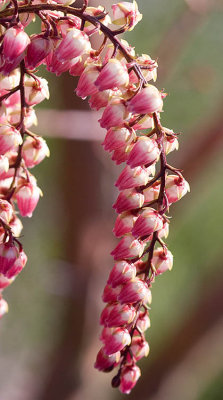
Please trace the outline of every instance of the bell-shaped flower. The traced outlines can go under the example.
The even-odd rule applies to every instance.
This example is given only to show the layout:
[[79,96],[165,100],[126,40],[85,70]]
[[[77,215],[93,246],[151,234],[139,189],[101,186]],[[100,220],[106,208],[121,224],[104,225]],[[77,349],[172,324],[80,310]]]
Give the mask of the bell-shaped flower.
[[38,136],[33,137],[29,136],[25,139],[24,144],[22,150],[22,156],[25,162],[25,163],[28,168],[32,168],[40,163],[46,156],[49,157],[50,153],[49,149],[44,139]]
[[120,358],[120,353],[119,351],[110,355],[106,355],[105,351],[103,346],[98,353],[97,356],[94,366],[94,367],[100,371],[106,372],[110,372],[114,367],[118,365]]
[[4,223],[8,225],[13,215],[13,210],[12,206],[7,200],[1,199],[0,200],[0,218]]
[[40,65],[50,52],[53,48],[53,44],[52,40],[48,37],[47,37],[42,34],[38,34],[40,35],[35,35],[31,36],[31,43],[28,45],[27,50],[25,61],[26,65],[26,68],[31,69],[31,70],[36,68]]
[[145,244],[136,239],[131,235],[127,235],[123,237],[115,248],[111,253],[115,260],[129,259],[137,257],[141,257],[141,254],[142,256],[144,250]]
[[18,257],[19,257],[19,253],[18,249],[14,244],[10,242],[5,242],[7,243],[1,243],[0,246],[0,273],[6,275],[7,273],[14,264]]
[[108,89],[113,89],[117,87],[128,86],[129,82],[129,76],[128,71],[126,65],[120,62],[119,60],[112,58],[106,63],[95,82],[95,84],[99,91],[102,91]]
[[85,53],[88,53],[91,49],[91,45],[89,39],[89,37],[82,31],[74,27],[67,32],[67,33],[65,37],[64,37],[55,51],[55,55],[60,62],[64,62],[80,56]]
[[135,139],[136,135],[134,130],[131,130],[124,127],[119,127],[121,128],[111,128],[108,130],[103,143],[101,144],[103,145],[105,150],[110,152],[111,151],[116,150],[125,146],[125,147],[129,144]]
[[145,136],[141,136],[134,145],[129,155],[129,157],[127,163],[130,167],[135,168],[133,167],[141,166],[154,163],[158,160],[160,152],[156,140],[149,138]]
[[148,86],[144,88],[135,95],[128,101],[127,106],[129,112],[136,114],[151,114],[155,112],[158,112],[162,110],[163,104],[162,96],[158,89],[154,86],[152,85],[148,85]]
[[144,202],[144,194],[140,193],[133,189],[126,189],[121,192],[113,206],[117,213],[121,213],[125,211],[133,210],[134,209],[141,208]]
[[147,341],[140,337],[136,336],[132,338],[131,349],[135,361],[137,361],[144,357],[147,357],[149,353],[149,345]]
[[79,79],[77,87],[75,91],[76,91],[77,96],[82,97],[80,98],[84,99],[88,96],[95,94],[98,91],[96,85],[95,87],[95,82],[99,74],[99,71],[97,66],[93,65],[88,65],[82,73]]
[[103,330],[100,338],[104,344],[104,350],[105,354],[110,355],[122,350],[126,346],[130,345],[131,341],[131,337],[127,329],[125,328],[115,327],[113,328],[104,328]]
[[27,257],[23,250],[21,250],[16,260],[12,266],[8,270],[6,274],[5,274],[8,279],[10,279],[16,277],[22,270],[25,266],[27,261]]
[[138,6],[135,0],[133,0],[133,3],[127,2],[123,2],[112,5],[113,17],[112,23],[118,25],[128,25],[128,30],[132,30],[137,23],[142,19],[142,14],[140,14],[138,10]]
[[114,304],[110,304],[105,307],[101,314],[100,323],[106,327],[120,327],[131,323],[135,317],[136,313],[136,311],[134,307],[130,305],[124,304],[122,305],[118,303]]
[[39,187],[37,186],[35,181],[25,181],[25,180],[21,182],[16,190],[15,195],[20,214],[24,217],[31,217],[33,212],[36,207],[39,200],[39,198],[42,193]]
[[168,201],[170,204],[176,202],[182,198],[186,193],[190,191],[190,188],[188,182],[183,178],[177,175],[168,175],[166,178],[165,192],[167,197]]
[[156,274],[159,275],[163,273],[168,270],[171,270],[173,265],[173,257],[172,253],[168,250],[161,247],[158,248],[153,251],[152,264],[153,266],[156,270]]
[[135,365],[131,365],[133,366],[125,366],[122,371],[120,384],[119,388],[122,393],[129,394],[136,384],[138,380],[141,375],[141,372],[139,367]]
[[25,79],[25,98],[28,105],[30,106],[38,104],[44,100],[49,98],[49,93],[48,84],[47,80],[43,78],[39,78],[35,80],[31,77]]
[[132,280],[136,275],[136,269],[134,265],[126,261],[118,261],[114,266],[110,273],[108,280],[108,284],[112,286],[114,288],[120,285],[124,284],[130,280]]
[[149,179],[149,175],[147,169],[143,167],[138,166],[138,167],[132,169],[131,167],[127,166],[126,166],[121,173],[115,184],[115,186],[117,186],[119,190],[129,189],[146,185],[148,183]]
[[12,126],[10,125],[6,125],[0,124],[0,154],[3,155],[7,152],[14,149],[18,146],[22,144],[22,138],[20,132]]
[[109,285],[111,284],[106,284],[106,285],[103,292],[102,297],[103,302],[109,303],[112,302],[116,302],[117,300],[117,298],[121,290],[121,286],[116,286],[116,287]]
[[120,237],[123,236],[123,235],[131,232],[137,217],[129,212],[126,212],[121,214],[117,217],[113,231],[116,237]]
[[146,282],[136,277],[132,280],[127,282],[122,288],[118,298],[121,304],[131,304],[141,302],[147,303],[151,304],[152,298],[151,292],[146,283]]
[[132,230],[132,232],[133,236],[137,238],[149,235],[154,232],[160,229],[162,229],[163,225],[163,219],[155,209],[149,207],[145,209],[144,209],[140,216],[137,219]]
[[150,329],[151,324],[150,319],[147,312],[144,312],[140,311],[137,321],[136,325],[138,329],[142,332],[145,332],[149,327]]
[[127,118],[129,114],[127,110],[125,105],[122,100],[117,99],[115,100],[114,100],[108,105],[106,107],[99,122],[101,127],[104,128],[108,129],[114,127],[121,127]]

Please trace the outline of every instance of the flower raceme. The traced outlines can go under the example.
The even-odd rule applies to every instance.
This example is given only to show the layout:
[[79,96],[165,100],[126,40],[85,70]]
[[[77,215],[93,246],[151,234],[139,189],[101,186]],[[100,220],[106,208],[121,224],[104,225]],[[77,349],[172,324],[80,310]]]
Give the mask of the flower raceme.
[[[136,2],[120,2],[112,5],[111,19],[102,6],[90,8],[85,0],[82,9],[69,8],[70,0],[24,2],[4,0],[0,7],[0,23],[2,44],[0,50],[0,276],[0,292],[12,283],[25,266],[27,258],[19,238],[22,228],[22,223],[17,214],[23,217],[31,217],[42,193],[30,171],[50,154],[45,140],[30,130],[37,121],[34,106],[49,98],[48,82],[37,75],[39,65],[45,65],[48,71],[60,75],[66,71],[80,79],[75,90],[77,96],[88,99],[91,109],[101,112],[100,125],[106,129],[103,146],[116,164],[125,164],[115,184],[120,192],[113,206],[118,215],[113,231],[119,242],[111,253],[115,261],[102,295],[105,306],[100,319],[103,328],[100,338],[103,344],[96,358],[95,367],[101,371],[109,372],[118,367],[111,384],[125,393],[130,393],[141,374],[137,361],[149,354],[149,347],[144,334],[150,326],[148,307],[152,300],[151,288],[156,276],[172,269],[173,257],[163,240],[168,236],[169,228],[168,210],[171,204],[181,199],[189,190],[189,186],[179,170],[169,165],[166,160],[167,153],[179,148],[177,135],[171,130],[162,126],[160,120],[165,94],[154,85],[157,75],[157,64],[148,54],[137,55],[134,49],[126,40],[116,38],[119,34],[132,29],[142,18]],[[41,29],[30,36],[25,31],[26,26],[32,23],[35,17],[41,19]],[[102,33],[103,41],[99,48],[92,48],[90,37]],[[7,302],[0,296],[0,318],[8,311]],[[110,26],[111,22],[118,26],[114,31]]]

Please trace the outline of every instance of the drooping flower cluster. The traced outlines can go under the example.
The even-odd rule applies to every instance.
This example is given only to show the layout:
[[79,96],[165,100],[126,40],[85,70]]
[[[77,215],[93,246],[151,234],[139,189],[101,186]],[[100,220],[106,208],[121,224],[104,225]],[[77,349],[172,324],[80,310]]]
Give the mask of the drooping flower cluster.
[[[119,3],[112,5],[113,23],[121,27],[116,30],[109,29],[111,19],[102,7],[89,7],[86,0],[81,9],[70,7],[71,1],[63,0],[51,1],[35,0],[28,3],[15,0],[4,0],[0,7],[1,46],[0,51],[0,195],[0,291],[8,286],[23,268],[26,262],[26,256],[19,240],[22,224],[17,215],[17,210],[22,217],[31,217],[41,193],[35,178],[29,170],[50,154],[45,140],[29,131],[36,122],[34,106],[49,97],[47,81],[35,74],[41,63],[46,65],[47,70],[58,75],[66,71],[79,78],[76,94],[84,99],[88,96],[91,109],[101,111],[100,125],[107,130],[103,144],[116,164],[125,164],[116,184],[120,192],[113,207],[118,214],[113,232],[121,240],[112,252],[115,262],[104,290],[103,301],[107,304],[102,312],[100,322],[104,327],[101,334],[102,347],[97,356],[95,367],[103,371],[109,371],[118,366],[118,371],[112,382],[114,387],[119,386],[122,392],[129,393],[141,374],[136,362],[149,353],[149,347],[144,333],[150,325],[148,310],[151,299],[151,286],[156,276],[172,268],[173,257],[163,240],[168,234],[169,220],[166,214],[171,204],[179,200],[190,189],[181,172],[167,163],[166,155],[178,147],[177,135],[171,130],[162,127],[160,120],[165,94],[159,91],[151,82],[156,80],[157,63],[147,55],[136,56],[134,49],[124,40],[116,38],[119,34],[132,29],[142,18],[135,1]],[[41,31],[30,36],[23,29],[34,20],[35,16],[41,19]],[[98,50],[91,47],[90,36],[102,32],[102,42]],[[0,304],[0,316],[7,312],[7,303],[1,297]]]

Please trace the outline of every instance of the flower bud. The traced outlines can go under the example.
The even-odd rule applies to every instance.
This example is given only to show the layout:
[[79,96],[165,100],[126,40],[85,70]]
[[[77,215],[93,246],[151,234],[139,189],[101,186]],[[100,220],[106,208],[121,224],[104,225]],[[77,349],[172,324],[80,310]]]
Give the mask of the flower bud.
[[158,181],[154,183],[154,184],[143,190],[144,200],[144,204],[151,202],[158,199],[160,190],[160,182]]
[[141,237],[149,235],[154,232],[160,229],[162,229],[163,225],[163,219],[159,214],[157,211],[152,208],[148,207],[148,208],[144,209],[140,216],[137,219],[134,225],[132,232],[133,236],[137,238],[137,237]]
[[117,297],[119,294],[121,290],[121,288],[120,286],[114,287],[113,285],[113,287],[109,284],[107,284],[104,289],[102,297],[103,302],[109,303],[111,302],[115,302],[117,301]]
[[14,264],[16,260],[19,256],[19,252],[17,248],[14,244],[8,242],[6,243],[1,243],[0,246],[0,273],[6,275],[9,270]]
[[9,160],[7,156],[1,155],[0,158],[0,179],[5,179],[3,178],[7,177],[7,173],[9,169]]
[[118,365],[120,358],[120,353],[119,351],[110,355],[107,355],[104,350],[104,346],[103,348],[101,348],[97,355],[96,361],[95,362],[94,367],[100,371],[107,372],[111,371],[114,367]]
[[103,341],[104,345],[104,350],[105,354],[110,355],[122,350],[124,347],[130,345],[131,341],[131,337],[127,329],[117,327],[119,328],[104,328],[101,335],[100,339]]
[[12,70],[18,66],[23,57],[23,53],[30,42],[29,36],[25,33],[23,29],[16,27],[12,27],[7,29],[4,36],[3,41],[3,53],[2,51],[4,63],[2,69],[3,74],[9,74]]
[[131,151],[133,145],[129,145],[129,146],[124,145],[124,146],[117,148],[119,149],[114,150],[113,154],[111,158],[117,165],[119,165],[124,162],[126,162],[129,156],[129,152]]
[[113,206],[117,213],[121,213],[125,211],[133,210],[134,209],[141,208],[144,202],[144,198],[143,194],[139,193],[135,190],[130,189],[126,189],[121,192]]
[[128,212],[124,212],[126,213],[123,213],[117,217],[113,231],[116,237],[120,237],[127,233],[129,233],[131,232],[134,225],[135,220],[136,222],[137,217],[132,214]]
[[149,179],[149,175],[147,169],[139,166],[133,169],[131,167],[127,166],[126,166],[121,173],[115,184],[115,186],[117,186],[119,190],[129,189],[146,185],[148,183]]
[[120,386],[119,388],[122,393],[129,394],[136,384],[138,380],[141,375],[141,372],[139,367],[135,365],[131,366],[128,366],[124,367],[122,371],[121,378]]
[[25,83],[25,98],[28,105],[30,106],[38,104],[44,100],[49,98],[49,94],[48,83],[46,79],[42,78],[38,78],[38,80],[34,80],[31,76],[31,78],[26,78]]
[[118,286],[124,284],[130,280],[132,280],[136,275],[136,269],[134,265],[125,261],[118,261],[114,266],[110,273],[108,280],[108,284],[112,286],[114,288]]
[[114,18],[112,22],[113,24],[120,25],[127,25],[129,26],[128,30],[132,30],[137,23],[142,19],[142,14],[140,14],[138,10],[138,6],[135,0],[132,2],[134,3],[127,2],[123,2],[112,5],[113,17]]
[[47,56],[53,48],[53,43],[50,38],[43,36],[45,35],[39,34],[41,35],[33,35],[31,38],[31,42],[28,46],[27,49],[26,60],[25,58],[26,66],[27,68],[32,70],[39,66]]
[[13,126],[7,125],[0,125],[0,154],[4,155],[7,152],[14,149],[17,146],[21,144],[22,144],[22,138],[19,131],[14,128]]
[[136,136],[134,130],[130,130],[124,127],[120,128],[110,128],[108,131],[102,144],[103,145],[105,150],[110,152],[110,151],[119,149],[120,148],[126,146],[132,142],[132,141]]
[[145,136],[141,136],[134,145],[129,155],[129,157],[127,163],[132,168],[149,164],[151,164],[157,161],[160,153],[157,143],[154,139],[149,138]]
[[77,96],[82,97],[80,98],[84,99],[88,96],[95,94],[98,91],[96,85],[95,87],[95,82],[99,74],[99,71],[97,67],[93,65],[88,65],[82,73],[79,79],[77,87],[75,91],[76,91]]
[[139,314],[139,316],[137,320],[137,324],[136,322],[137,327],[141,332],[145,332],[148,328],[150,328],[151,325],[149,316],[148,316],[147,312],[142,312],[142,310]]
[[131,350],[134,357],[135,361],[137,361],[144,357],[147,357],[149,353],[149,346],[148,342],[140,337],[133,337],[131,345]]
[[19,274],[25,266],[27,261],[27,257],[23,250],[21,251],[20,251],[18,256],[16,260],[12,266],[8,270],[6,274],[6,277],[9,279],[13,278]]
[[114,304],[108,305],[105,308],[102,312],[100,320],[100,323],[106,327],[120,327],[127,324],[130,324],[133,320],[136,314],[136,311],[134,307],[126,304],[122,305],[118,304]]
[[21,216],[26,217],[31,217],[34,210],[35,209],[40,197],[41,191],[37,186],[36,183],[29,182],[25,182],[20,185],[17,189],[15,193],[15,197],[17,201],[17,203]]
[[118,301],[119,300],[121,304],[131,304],[139,302],[149,303],[150,305],[152,298],[151,292],[146,283],[138,278],[134,278],[133,280],[127,282],[122,288],[118,297]]
[[190,188],[188,182],[183,178],[177,175],[168,175],[166,179],[165,193],[170,204],[175,202],[181,199],[186,193],[190,191]]
[[173,257],[172,253],[168,250],[161,247],[160,247],[156,249],[155,249],[153,254],[152,263],[156,270],[156,274],[159,275],[163,273],[168,270],[171,270],[173,265]]
[[105,90],[107,91],[99,92],[95,93],[90,96],[89,101],[88,101],[90,106],[92,110],[97,110],[97,111],[102,108],[107,106],[110,96],[110,90]]
[[48,158],[50,154],[49,149],[47,145],[45,140],[42,138],[37,136],[33,137],[28,136],[24,142],[24,144],[22,150],[22,156],[28,168],[33,168],[34,166],[39,164],[47,155]]
[[108,129],[114,127],[118,127],[122,126],[124,122],[127,118],[128,114],[127,110],[125,106],[121,100],[114,100],[113,102],[106,106],[106,107],[100,120],[99,119],[100,125],[103,129],[104,128]]
[[162,110],[163,102],[162,97],[160,93],[156,87],[152,85],[149,85],[140,91],[128,101],[127,107],[129,111],[135,114],[151,114],[155,112],[160,111]]
[[139,257],[142,255],[144,250],[145,244],[135,239],[134,239],[132,235],[128,235],[123,237],[115,248],[111,253],[115,260],[128,259]]
[[104,66],[95,82],[95,84],[99,91],[105,90],[108,89],[113,89],[117,87],[123,86],[127,86],[129,83],[129,76],[128,71],[126,65],[121,63],[119,60],[115,59],[110,59],[105,66]]
[[91,47],[90,42],[88,37],[85,33],[74,27],[68,31],[65,37],[64,37],[55,51],[55,55],[57,58],[59,62],[64,62],[70,60],[90,51]]

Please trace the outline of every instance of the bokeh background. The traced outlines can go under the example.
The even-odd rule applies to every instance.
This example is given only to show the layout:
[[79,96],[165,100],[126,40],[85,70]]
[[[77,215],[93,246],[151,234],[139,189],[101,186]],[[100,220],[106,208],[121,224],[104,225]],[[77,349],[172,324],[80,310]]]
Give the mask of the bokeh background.
[[[35,131],[47,137],[52,156],[34,170],[44,194],[32,219],[24,221],[23,241],[29,260],[26,268],[11,287],[4,292],[11,311],[1,320],[0,375],[0,400],[117,400],[126,397],[110,387],[111,374],[103,374],[93,369],[95,355],[99,348],[99,316],[102,308],[101,293],[113,263],[110,253],[116,242],[111,233],[115,219],[112,205],[117,194],[113,186],[120,170],[114,166],[100,144],[103,134],[96,122],[98,117],[89,111],[88,103],[77,98],[74,93],[76,79],[65,74],[57,79],[42,70],[42,75],[50,81],[51,99],[39,109],[39,125]],[[168,93],[162,118],[163,125],[180,133],[180,150],[171,156],[171,163],[182,169],[191,186],[191,193],[171,208],[172,221],[168,244],[174,255],[173,271],[157,278],[152,290],[153,296],[151,315],[152,325],[147,335],[151,349],[149,357],[141,361],[142,375],[137,386],[128,398],[132,400],[219,400],[223,399],[223,213],[223,164],[222,160],[223,138],[223,0],[138,0],[139,9],[143,14],[143,21],[125,37],[130,43],[135,45],[137,53],[148,53],[153,58],[158,58],[159,65],[157,86]],[[100,5],[99,1],[91,1],[90,5]],[[114,2],[106,0],[108,8]]]

